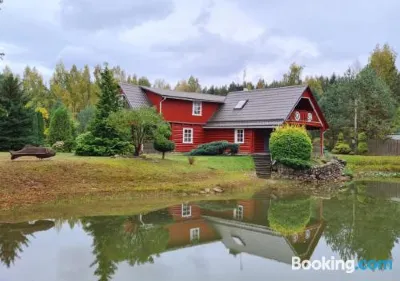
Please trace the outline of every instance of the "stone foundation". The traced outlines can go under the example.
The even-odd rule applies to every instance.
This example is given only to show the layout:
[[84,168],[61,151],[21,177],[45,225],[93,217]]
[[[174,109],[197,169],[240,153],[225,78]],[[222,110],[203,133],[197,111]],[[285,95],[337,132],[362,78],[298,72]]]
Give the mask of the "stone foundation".
[[276,164],[274,176],[279,178],[295,180],[306,181],[334,181],[343,180],[343,172],[346,165],[346,161],[335,158],[325,164],[313,167],[309,169],[303,170],[295,170],[292,168],[285,166],[281,164]]

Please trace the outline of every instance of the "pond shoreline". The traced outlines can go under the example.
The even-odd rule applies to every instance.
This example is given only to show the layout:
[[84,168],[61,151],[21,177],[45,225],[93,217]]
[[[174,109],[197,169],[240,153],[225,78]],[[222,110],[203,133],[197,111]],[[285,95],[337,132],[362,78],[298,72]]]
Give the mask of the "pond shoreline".
[[[303,182],[281,180],[277,179],[265,180],[257,178],[254,171],[254,164],[251,156],[229,156],[197,157],[193,166],[189,164],[186,156],[180,155],[168,155],[166,160],[161,160],[159,155],[150,155],[145,158],[78,157],[71,154],[60,154],[50,160],[38,160],[34,158],[24,158],[11,162],[9,153],[0,153],[0,209],[12,209],[17,207],[32,206],[40,204],[80,200],[84,202],[96,198],[120,198],[127,194],[131,197],[141,198],[174,197],[219,196],[212,191],[216,187],[224,192],[234,192],[247,188],[252,189],[272,187],[279,188],[292,188],[299,186],[306,190],[314,190],[321,189],[320,185],[343,185],[343,182],[308,182],[306,189]],[[348,161],[350,169],[354,172],[354,180],[385,178],[386,181],[400,181],[396,176],[400,169],[400,157],[339,156]],[[388,171],[389,165],[391,173],[396,174],[394,178],[384,176]],[[367,171],[372,167],[380,173]],[[210,189],[212,192],[203,192]]]

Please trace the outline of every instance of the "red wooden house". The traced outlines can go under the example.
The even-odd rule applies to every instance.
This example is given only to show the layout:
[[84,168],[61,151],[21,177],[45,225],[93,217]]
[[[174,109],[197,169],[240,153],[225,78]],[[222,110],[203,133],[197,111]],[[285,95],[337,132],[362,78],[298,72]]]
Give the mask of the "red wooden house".
[[125,83],[120,83],[121,91],[130,107],[137,108],[144,106],[155,106],[158,112],[163,115],[164,119],[170,123],[172,128],[172,139],[176,145],[176,152],[188,152],[199,145],[207,142],[224,140],[240,144],[240,153],[263,153],[269,151],[269,137],[274,128],[285,123],[305,125],[308,130],[319,130],[321,138],[321,154],[323,147],[323,133],[328,129],[328,125],[309,87],[305,85],[276,88],[261,89],[250,91],[231,92],[226,96],[221,96],[197,93],[180,92],[133,85]]

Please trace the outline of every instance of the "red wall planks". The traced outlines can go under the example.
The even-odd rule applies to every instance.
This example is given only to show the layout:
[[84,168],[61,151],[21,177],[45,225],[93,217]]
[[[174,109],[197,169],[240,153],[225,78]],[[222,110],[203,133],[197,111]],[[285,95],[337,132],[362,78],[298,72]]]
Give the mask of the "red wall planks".
[[[214,141],[218,141],[225,140],[233,143],[235,140],[234,133],[235,135],[235,130],[233,129],[205,129],[204,132],[204,137],[205,135],[204,142],[206,143]],[[240,144],[239,154],[240,153],[252,153],[253,151],[253,142],[254,130],[252,129],[245,129],[244,134],[245,139],[243,144]]]
[[160,95],[153,93],[149,91],[145,91],[148,97],[152,104],[156,106],[158,113],[160,110],[160,102],[162,101],[162,106],[161,104],[163,118],[169,122],[191,123],[204,124],[212,117],[212,115],[216,112],[220,105],[217,103],[206,102],[202,102],[202,116],[196,116],[192,114],[193,105],[192,101],[185,100],[169,99],[164,100]]
[[[175,151],[180,152],[187,152],[195,148],[199,145],[205,142],[204,139],[204,130],[202,126],[203,125],[195,124],[187,124],[175,123],[171,123],[172,135],[172,141],[174,141],[176,146]],[[183,129],[186,128],[192,128],[193,130],[193,143],[189,144],[183,143]]]

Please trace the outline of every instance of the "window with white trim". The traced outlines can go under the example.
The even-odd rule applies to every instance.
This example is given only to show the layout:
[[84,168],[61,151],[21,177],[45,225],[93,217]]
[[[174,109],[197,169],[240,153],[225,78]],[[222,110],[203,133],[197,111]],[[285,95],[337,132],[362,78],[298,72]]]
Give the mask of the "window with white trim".
[[181,216],[184,217],[191,217],[191,212],[192,210],[190,205],[188,204],[182,204],[181,207]]
[[244,143],[244,129],[235,129],[235,143]]
[[237,220],[242,220],[243,218],[244,207],[241,205],[237,205],[237,209],[236,207],[233,211],[233,218]]
[[190,229],[190,241],[198,241],[200,238],[200,228],[194,228]]
[[183,143],[185,143],[189,144],[193,143],[193,128],[183,128]]
[[201,116],[202,114],[202,102],[197,101],[193,101],[192,106],[192,115],[197,116]]

